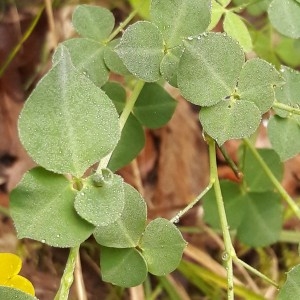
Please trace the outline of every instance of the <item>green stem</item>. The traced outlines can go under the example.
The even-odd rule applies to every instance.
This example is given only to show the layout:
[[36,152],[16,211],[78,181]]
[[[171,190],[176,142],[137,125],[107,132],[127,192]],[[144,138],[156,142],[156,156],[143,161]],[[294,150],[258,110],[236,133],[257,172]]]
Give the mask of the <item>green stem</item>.
[[256,269],[252,267],[240,259],[236,256],[234,256],[233,259],[238,263],[243,266],[243,267],[251,272],[257,276],[263,279],[271,284],[277,288],[279,288],[279,286],[276,282],[272,280],[262,273],[260,272]]
[[289,105],[284,104],[277,101],[274,102],[272,107],[275,108],[281,109],[286,111],[292,114],[295,114],[300,115],[300,108],[296,108]]
[[224,146],[220,146],[219,148],[223,156],[230,167],[233,171],[238,180],[243,178],[243,173],[242,173],[234,162],[228,154]]
[[227,272],[227,294],[228,300],[234,299],[233,269],[233,263],[232,258],[237,256],[232,244],[224,204],[217,171],[216,152],[215,141],[210,137],[206,135],[206,139],[208,143],[209,149],[210,171],[210,180],[213,184],[217,203],[218,210],[221,226],[224,242],[225,248],[225,252],[223,257],[225,265]]
[[180,218],[188,211],[198,203],[211,188],[213,184],[211,181],[209,184],[196,198],[182,210],[177,213],[176,216],[171,219],[170,222],[174,223],[178,223]]
[[12,51],[11,51],[9,55],[2,66],[1,65],[0,73],[0,77],[1,77],[11,62],[17,54],[21,48],[25,41],[26,41],[33,31],[39,20],[44,9],[44,6],[43,6],[38,13],[32,22],[29,27],[26,31],[22,38]]
[[300,209],[299,207],[290,196],[282,186],[281,184],[274,175],[256,149],[251,143],[248,139],[244,139],[244,143],[245,143],[261,166],[265,173],[278,191],[281,196],[287,203],[291,208],[297,217],[300,219]]
[[119,33],[123,31],[126,26],[127,26],[137,13],[138,11],[138,9],[136,9],[130,13],[126,19],[122,22],[120,24],[111,34],[108,38],[105,43],[108,43],[114,39]]
[[[122,131],[130,114],[139,95],[145,83],[144,81],[140,80],[136,83],[136,84],[128,100],[125,105],[124,109],[119,119],[120,127],[121,131]],[[112,152],[105,157],[101,160],[98,167],[96,172],[100,172],[101,169],[106,168],[108,164],[112,154]]]
[[70,249],[70,251],[66,265],[63,276],[62,276],[61,280],[60,287],[54,299],[55,300],[68,300],[68,297],[70,289],[74,279],[73,275],[75,267],[77,255],[79,255],[79,249],[80,245]]

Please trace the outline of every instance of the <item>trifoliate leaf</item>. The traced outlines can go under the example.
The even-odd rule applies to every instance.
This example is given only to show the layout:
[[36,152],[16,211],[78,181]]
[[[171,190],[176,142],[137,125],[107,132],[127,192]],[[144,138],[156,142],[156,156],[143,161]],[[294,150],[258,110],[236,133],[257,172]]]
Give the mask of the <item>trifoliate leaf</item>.
[[210,106],[219,102],[233,93],[244,61],[244,56],[243,51],[236,41],[226,35],[218,33],[205,33],[202,35],[188,39],[184,43],[186,48],[180,60],[178,75],[178,86],[183,96],[189,101],[195,104],[203,106]]
[[255,132],[259,125],[261,120],[261,113],[255,104],[249,101],[235,100],[224,100],[213,106],[202,108],[199,115],[201,123],[205,132],[209,134],[220,146],[226,141],[232,139],[238,139],[248,137]]
[[271,107],[275,99],[274,87],[283,85],[284,81],[282,77],[278,71],[272,65],[265,61],[259,58],[255,58],[247,61],[244,65],[240,74],[238,85],[238,91],[239,97],[243,100],[251,101],[258,107],[262,114],[268,111]]
[[149,223],[146,228],[144,233],[141,238],[139,246],[145,259],[147,263],[149,272],[153,274],[158,276],[162,276],[174,271],[180,262],[186,243],[183,238],[180,232],[173,223],[165,219],[161,218],[157,218]]
[[55,174],[38,167],[27,172],[17,188],[11,192],[10,201],[10,210],[17,232],[19,238],[30,238],[55,247],[73,247],[78,245],[87,239],[93,232],[94,226],[83,219],[78,215],[74,209],[74,203],[76,192],[72,187],[72,183],[67,180],[63,175]]
[[120,130],[117,111],[111,101],[104,92],[83,75],[79,73],[73,65],[66,47],[62,46],[61,58],[52,68],[39,83],[26,102],[19,120],[20,139],[31,157],[40,165],[49,170],[59,173],[70,173],[77,177],[82,176],[86,169],[113,150],[120,138]]
[[94,236],[96,240],[100,245],[108,247],[123,248],[128,248],[137,246],[142,233],[145,229],[146,225],[147,209],[146,204],[144,200],[140,194],[131,186],[127,184],[124,184],[124,188],[125,204],[123,211],[120,218],[115,221],[107,226],[98,226],[94,232]]
[[273,149],[278,153],[282,161],[284,161],[300,153],[300,127],[298,122],[293,118],[283,118],[276,116],[271,117],[268,123],[268,136],[272,145]]
[[102,246],[101,248],[100,259],[101,273],[103,281],[108,282],[123,287],[131,287],[136,286],[140,284],[145,281],[148,272],[146,263],[143,257],[139,251],[134,248],[128,248],[122,249],[118,248],[108,248]]
[[125,204],[123,179],[119,175],[115,175],[111,173],[106,174],[106,170],[102,171],[102,176],[104,176],[105,181],[103,185],[99,186],[93,181],[93,174],[88,178],[83,188],[77,193],[74,205],[77,212],[80,216],[89,222],[97,226],[106,226],[112,223],[121,217],[122,212]]
[[151,5],[151,14],[152,20],[162,32],[167,48],[172,48],[181,44],[182,40],[187,37],[200,34],[204,32],[210,23],[210,9],[211,1],[205,0],[197,0],[193,1],[187,0],[152,0]]
[[300,3],[294,0],[273,0],[270,5],[268,9],[268,14],[270,21],[274,27],[277,31],[284,35],[295,39],[300,38],[300,17],[299,19],[300,12]]
[[246,53],[252,50],[252,40],[247,27],[245,24],[238,15],[230,11],[227,11],[223,22],[223,27],[225,32],[232,37],[238,41]]
[[115,50],[127,68],[132,74],[145,81],[152,82],[159,80],[160,76],[160,70],[159,70],[161,61],[164,55],[164,44],[161,32],[154,24],[146,21],[139,21],[130,26],[125,30],[120,43],[115,49]]
[[85,5],[79,5],[75,10],[72,17],[72,23],[76,30],[81,36],[98,41],[102,41],[107,38],[112,31],[114,27],[115,21],[113,14],[107,9],[99,6]]

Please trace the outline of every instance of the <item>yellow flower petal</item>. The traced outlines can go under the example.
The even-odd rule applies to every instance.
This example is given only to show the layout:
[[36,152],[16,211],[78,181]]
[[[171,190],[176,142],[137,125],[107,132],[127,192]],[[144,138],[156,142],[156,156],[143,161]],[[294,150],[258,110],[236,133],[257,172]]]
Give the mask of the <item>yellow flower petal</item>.
[[21,259],[16,255],[9,253],[0,253],[0,271],[1,269],[0,276],[0,284],[5,285],[8,280],[9,280],[14,276],[18,274],[21,269],[22,263]]
[[15,276],[9,280],[7,286],[9,286],[20,290],[33,296],[35,295],[35,291],[33,286],[31,282],[27,279],[19,275],[17,275]]

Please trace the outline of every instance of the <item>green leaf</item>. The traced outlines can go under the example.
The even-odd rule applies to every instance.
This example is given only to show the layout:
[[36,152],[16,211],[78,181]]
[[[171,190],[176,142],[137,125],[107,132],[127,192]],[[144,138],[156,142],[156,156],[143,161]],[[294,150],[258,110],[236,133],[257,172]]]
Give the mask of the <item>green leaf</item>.
[[102,245],[100,255],[100,262],[102,277],[103,281],[108,282],[123,287],[129,287],[136,286],[140,284],[145,281],[148,272],[146,263],[141,253],[134,248],[120,249],[103,247]]
[[204,107],[201,109],[199,117],[204,130],[206,132],[221,145],[226,141],[232,139],[238,139],[248,137],[255,132],[259,125],[261,120],[261,113],[255,104],[251,102],[243,100],[224,100],[213,106],[209,107]]
[[[68,49],[72,62],[78,71],[86,76],[96,85],[100,87],[108,81],[109,76],[109,72],[104,62],[104,57],[105,47],[99,43],[89,39],[81,38],[75,38],[66,41],[62,44]],[[63,51],[63,47],[59,47],[54,54],[53,63],[55,63],[61,59],[61,51]]]
[[299,19],[300,11],[300,4],[293,0],[273,0],[270,5],[268,9],[268,13],[270,21],[274,27],[277,31],[284,35],[295,39],[300,38],[300,17]]
[[[260,1],[254,0],[251,0],[246,2],[246,5],[247,3],[246,9],[249,14],[253,16],[258,16],[265,12],[268,8],[269,5],[272,0],[258,0]],[[233,0],[232,2],[237,6],[241,6],[245,5],[245,0]]]
[[232,0],[218,0],[218,1],[223,7],[227,7],[231,1]]
[[125,106],[126,98],[126,91],[119,83],[110,81],[104,85],[103,84],[102,89],[112,101],[114,104],[118,113],[120,114],[123,110]]
[[183,238],[180,232],[174,224],[167,220],[162,218],[157,218],[149,223],[146,228],[140,242],[140,248],[142,249],[142,253],[147,263],[149,272],[153,274],[158,276],[162,276],[167,274],[175,270],[180,262],[184,248],[186,247],[186,243]]
[[273,64],[277,67],[279,67],[281,63],[280,62],[276,54],[275,54],[273,42],[273,36],[274,35],[270,34],[270,30],[263,30],[259,31],[255,30],[251,30],[250,32],[252,37],[253,47],[254,52],[261,58]]
[[152,0],[151,5],[151,14],[152,20],[162,32],[167,48],[172,48],[181,44],[183,39],[189,36],[197,35],[204,32],[210,23],[210,11],[211,1],[207,0],[197,0],[193,1],[187,0]]
[[122,177],[113,174],[102,169],[102,175],[105,179],[103,186],[98,186],[93,181],[93,175],[90,176],[85,183],[84,187],[77,194],[75,200],[75,209],[80,216],[96,226],[107,226],[120,218],[125,205],[124,192],[124,185]]
[[115,20],[113,15],[108,9],[101,7],[97,6],[85,5],[79,5],[75,10],[72,17],[72,21],[73,25],[76,30],[81,36],[95,40],[100,42],[107,38],[112,31],[115,24]]
[[[241,189],[238,184],[234,183],[234,182],[222,180],[220,183],[226,214],[227,220],[231,231],[232,230],[237,229],[245,213],[244,197]],[[203,198],[204,221],[214,228],[221,229],[220,220],[218,213],[218,209],[216,201],[215,194],[212,188]]]
[[137,10],[139,15],[144,19],[149,19],[150,17],[150,4],[151,0],[129,0],[129,2],[133,8]]
[[77,177],[81,176],[87,168],[112,151],[120,138],[120,130],[117,111],[109,98],[87,78],[78,72],[72,64],[66,47],[62,46],[61,58],[38,84],[26,102],[19,120],[20,139],[31,157],[39,164],[49,170],[59,173],[70,173]]
[[104,49],[104,60],[107,67],[109,69],[113,72],[124,76],[129,75],[130,73],[126,67],[121,59],[114,50],[115,47],[120,43],[120,39],[117,39],[113,40],[109,43],[107,45]]
[[209,26],[207,30],[208,31],[210,31],[216,27],[220,20],[222,16],[226,10],[223,6],[218,3],[217,1],[213,0],[212,3],[211,17],[211,21]]
[[283,300],[296,299],[300,298],[300,288],[299,284],[300,278],[300,265],[296,265],[296,266],[292,268],[288,273],[287,271],[287,278],[285,282],[281,288],[277,299],[279,300]]
[[275,48],[276,53],[283,62],[284,63],[294,68],[300,65],[300,49],[297,45],[296,41],[294,39],[288,38],[282,38],[278,45],[277,44],[276,49]]
[[113,152],[109,162],[108,166],[113,172],[125,166],[131,162],[138,155],[145,145],[145,136],[144,131],[140,123],[134,116],[135,115],[130,114],[122,131],[121,138]]
[[18,300],[37,300],[37,298],[32,296],[17,289],[10,287],[4,286],[0,286],[0,299],[7,300],[11,299]]
[[282,118],[275,115],[271,117],[268,123],[268,135],[273,148],[279,155],[281,160],[284,161],[288,159],[293,157],[299,153],[300,153],[300,128],[299,124],[295,119],[291,118]]
[[227,12],[226,12],[223,24],[224,31],[229,35],[238,41],[244,50],[246,52],[247,52],[251,51],[253,47],[252,44],[252,40],[247,27],[240,17],[234,13],[230,11],[229,11]]
[[76,191],[72,189],[72,184],[62,175],[52,173],[39,167],[27,172],[20,183],[17,188],[12,191],[10,201],[10,210],[19,238],[30,238],[47,244],[56,247],[73,247],[78,245],[87,239],[92,233],[94,229],[93,225],[87,222],[78,215],[74,209],[74,202]]
[[[244,183],[247,187],[247,190],[255,192],[274,191],[274,186],[270,179],[266,175],[264,171],[250,150],[246,147],[244,147],[242,160],[240,168],[244,175],[243,179]],[[283,175],[283,166],[277,153],[272,149],[258,149],[258,152],[268,166],[271,171],[280,183]]]
[[279,72],[272,65],[267,62],[259,58],[255,58],[247,61],[244,65],[240,74],[238,86],[238,91],[239,95],[242,100],[246,100],[254,103],[258,107],[262,114],[268,111],[271,107],[275,99],[274,86],[281,86],[284,82],[284,81]]
[[120,43],[115,49],[116,52],[120,57],[125,65],[132,74],[145,81],[150,82],[156,81],[160,79],[160,70],[159,70],[161,61],[164,55],[164,44],[161,32],[159,30],[154,24],[146,21],[139,21],[130,26],[125,30]]
[[247,200],[245,204],[245,213],[239,226],[237,232],[237,236],[240,241],[245,244],[252,247],[262,247],[267,246],[278,241],[282,227],[282,209],[279,195],[272,192],[256,193],[251,193],[251,192],[245,195],[245,200]]
[[180,60],[178,75],[178,86],[183,96],[189,101],[195,104],[203,106],[210,106],[215,104],[232,94],[236,85],[240,71],[244,62],[244,56],[243,51],[239,45],[230,37],[226,35],[218,33],[205,33],[198,37],[190,38],[184,42],[186,48]]
[[182,53],[183,55],[184,48],[182,44],[171,49],[168,49],[167,52],[161,61],[160,70],[162,77],[170,84],[175,87],[177,87],[177,74],[179,63]]
[[140,194],[131,186],[125,183],[124,186],[125,204],[124,209],[120,218],[115,221],[107,226],[98,226],[94,232],[94,236],[96,240],[100,245],[108,247],[121,248],[128,248],[137,246],[142,233],[145,230],[147,217],[147,209],[146,204],[144,200]]
[[[281,68],[281,73],[286,82],[283,86],[275,89],[276,99],[278,102],[300,109],[300,72],[299,72],[287,67],[283,66]],[[275,108],[275,113],[284,118],[289,117],[295,119],[300,125],[300,116],[295,114],[291,114],[291,113],[281,109]]]
[[141,124],[149,128],[155,129],[163,126],[170,120],[175,110],[177,103],[165,90],[165,89],[158,84],[154,83],[145,84],[135,104],[133,111],[138,120],[142,123]]

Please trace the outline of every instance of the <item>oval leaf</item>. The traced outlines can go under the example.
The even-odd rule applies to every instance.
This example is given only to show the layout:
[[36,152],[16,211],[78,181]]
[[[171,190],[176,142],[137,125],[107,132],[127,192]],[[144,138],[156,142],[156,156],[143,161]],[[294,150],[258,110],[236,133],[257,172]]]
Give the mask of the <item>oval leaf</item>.
[[126,91],[119,83],[110,81],[103,86],[102,85],[102,90],[105,92],[112,101],[114,104],[116,108],[118,113],[120,114],[123,110],[125,106],[126,98]]
[[220,146],[226,141],[232,139],[236,139],[248,137],[253,134],[260,124],[261,114],[258,108],[254,103],[247,101],[236,100],[232,103],[229,99],[228,101],[222,101],[215,105],[210,107],[204,107],[201,109],[199,117],[204,130],[214,139],[215,139]]
[[161,33],[155,25],[146,21],[139,21],[127,28],[122,37],[120,44],[115,49],[116,52],[120,57],[125,65],[132,74],[145,81],[150,82],[156,81],[160,79],[160,71],[159,69],[161,61],[164,55],[164,45]]
[[268,136],[273,147],[275,151],[279,154],[281,160],[284,161],[300,153],[300,127],[298,123],[295,119],[291,118],[283,118],[276,116],[271,117],[268,123]]
[[144,200],[140,194],[131,186],[125,183],[124,185],[125,205],[121,217],[111,224],[107,226],[98,226],[94,232],[94,236],[96,240],[100,245],[108,247],[123,248],[128,248],[137,246],[139,240],[141,235],[145,229],[146,223],[147,213],[147,209],[146,204]]
[[268,9],[268,13],[270,21],[275,28],[279,32],[284,35],[295,39],[300,38],[300,17],[299,19],[300,11],[300,4],[293,0],[273,0],[270,5]]
[[162,276],[167,274],[175,270],[180,262],[186,243],[183,238],[180,232],[174,224],[167,220],[162,218],[157,218],[148,224],[142,237],[140,243],[140,248],[142,249],[142,253],[147,263],[149,272],[153,274],[158,276]]
[[11,287],[1,286],[0,284],[0,299],[4,299],[25,300],[38,300],[37,298],[29,294],[23,292],[17,289]]
[[282,208],[279,195],[272,192],[266,192],[262,193],[247,193],[245,196],[245,210],[246,212],[243,217],[237,231],[237,236],[240,241],[249,246],[254,247],[262,247],[267,246],[278,241],[282,227]]
[[166,91],[163,87],[155,83],[149,83],[145,84],[135,104],[133,111],[138,120],[145,126],[153,129],[161,127],[167,123],[171,118],[175,110],[177,103]]
[[130,114],[129,118],[128,118],[122,131],[121,138],[113,152],[108,165],[108,168],[112,170],[113,172],[125,166],[130,163],[133,159],[137,157],[137,156],[143,148],[145,144],[145,136],[144,131],[139,121],[135,117],[134,115]]
[[[87,77],[96,85],[101,87],[102,85],[106,83],[109,77],[109,72],[104,62],[104,57],[105,47],[98,43],[92,40],[83,38],[74,38],[61,43],[68,49],[72,62],[78,71],[83,74]],[[53,63],[56,63],[61,57],[59,52],[63,49],[59,47],[54,54]]]
[[19,238],[30,238],[55,247],[73,247],[78,245],[87,239],[93,232],[94,226],[84,220],[78,215],[74,209],[74,201],[76,192],[72,188],[72,184],[63,175],[55,174],[38,167],[27,172],[17,188],[12,191],[10,198],[10,210]]
[[281,300],[296,299],[300,298],[300,288],[299,284],[300,278],[300,265],[298,265],[294,267],[287,273],[287,277],[286,281],[282,287],[281,287],[277,300]]
[[186,37],[203,33],[210,23],[210,11],[211,1],[207,0],[196,0],[192,1],[188,0],[152,0],[150,13],[151,13],[152,20],[162,32],[167,48],[172,48],[181,44],[182,40]]
[[[275,89],[276,99],[278,102],[300,109],[300,72],[290,68],[282,66],[280,70],[282,75],[286,82],[284,85]],[[275,109],[276,114],[282,117],[289,117],[295,119],[300,125],[300,116],[295,114],[291,114],[290,112],[276,108]]]
[[79,5],[75,10],[72,17],[72,23],[76,30],[81,36],[92,39],[97,41],[101,41],[107,38],[112,31],[115,24],[115,20],[113,14],[107,9],[102,7],[89,5]]
[[102,276],[103,281],[108,282],[123,287],[129,287],[136,286],[140,284],[145,281],[148,272],[146,263],[142,255],[135,248],[119,249],[113,248],[101,247],[100,259],[100,263]]
[[254,103],[260,110],[262,114],[268,111],[271,107],[275,99],[274,87],[283,85],[284,81],[280,74],[273,65],[259,58],[255,58],[247,61],[243,66],[240,76],[238,86],[238,90],[239,96],[242,100],[246,100]]
[[122,76],[130,75],[130,73],[126,67],[121,59],[114,50],[115,47],[120,43],[120,39],[115,39],[110,42],[104,49],[104,60],[106,65],[108,69],[117,74],[124,75]]
[[124,208],[125,199],[124,198],[124,191],[123,180],[120,176],[111,174],[111,178],[104,183],[103,186],[96,186],[92,179],[93,175],[89,177],[83,188],[77,193],[75,201],[75,208],[78,214],[83,218],[96,226],[106,226],[112,223],[122,216],[121,215]]
[[184,43],[186,48],[180,60],[178,75],[178,86],[183,96],[189,101],[195,104],[203,106],[210,106],[215,104],[232,94],[235,88],[241,68],[244,62],[244,56],[243,51],[236,41],[230,37],[219,33],[206,33],[198,37],[191,38]]
[[240,17],[234,13],[230,11],[227,11],[225,15],[224,21],[223,24],[224,31],[229,35],[238,41],[246,53],[252,50],[252,40],[249,32],[247,27]]
[[[221,180],[220,184],[225,207],[226,215],[230,230],[237,229],[246,211],[244,202],[242,189],[236,183],[229,181]],[[204,220],[212,227],[217,229],[221,229],[220,220],[219,216],[217,212],[218,208],[214,191],[212,188],[203,198]]]
[[160,71],[161,73],[163,78],[170,84],[175,87],[177,87],[177,73],[180,59],[183,53],[184,49],[183,45],[180,45],[168,50],[167,51],[167,52],[165,56],[164,56],[160,66]]
[[[243,182],[247,188],[247,191],[261,192],[268,191],[274,191],[274,185],[265,172],[262,168],[260,164],[249,149],[250,148],[245,147],[243,154],[241,170],[244,176],[243,178]],[[281,182],[283,175],[283,166],[277,153],[272,149],[257,149],[258,152],[268,166],[268,167],[279,182]]]
[[39,164],[49,170],[59,173],[70,173],[79,178],[86,169],[113,150],[120,137],[120,130],[117,111],[109,98],[87,78],[78,72],[72,64],[66,47],[62,46],[61,58],[39,83],[26,102],[19,120],[20,139],[31,157]]

